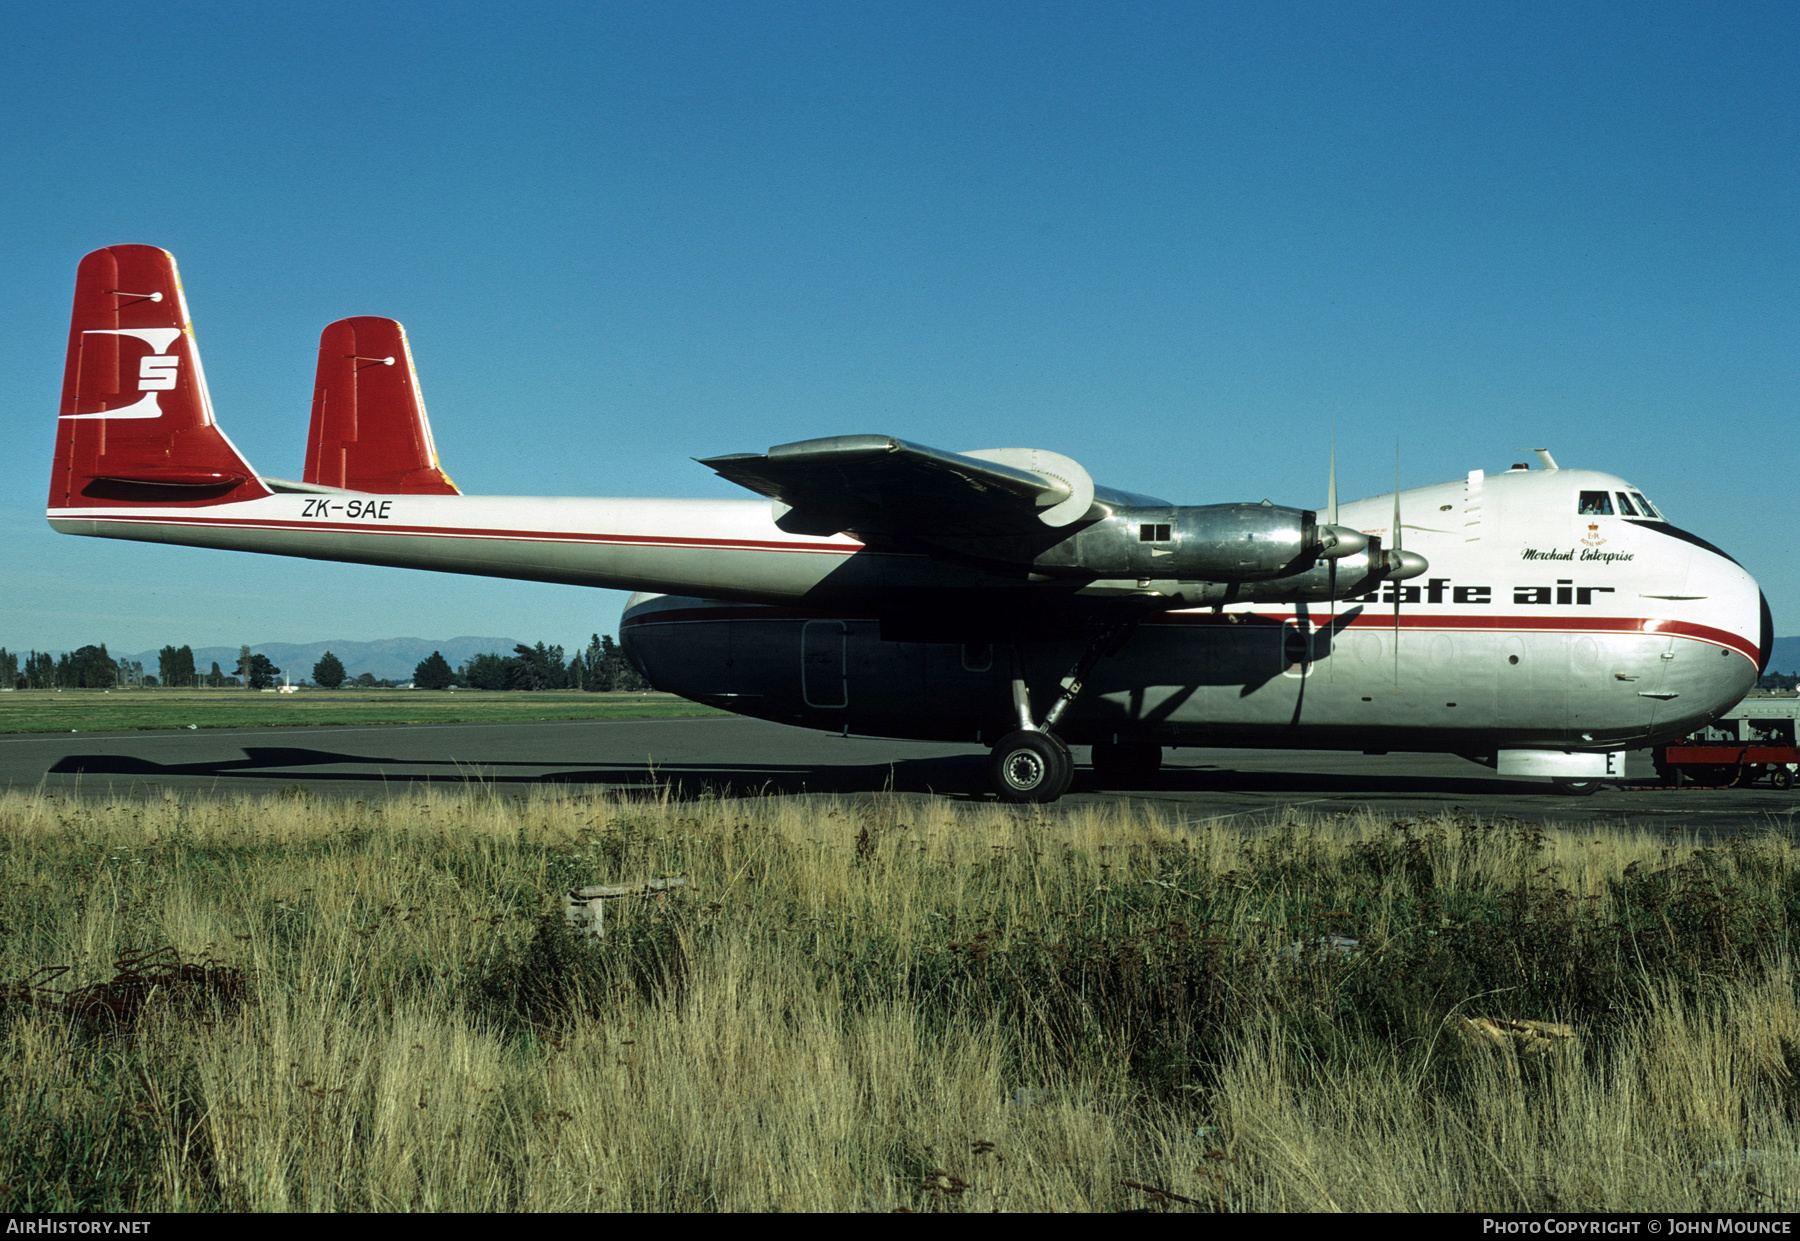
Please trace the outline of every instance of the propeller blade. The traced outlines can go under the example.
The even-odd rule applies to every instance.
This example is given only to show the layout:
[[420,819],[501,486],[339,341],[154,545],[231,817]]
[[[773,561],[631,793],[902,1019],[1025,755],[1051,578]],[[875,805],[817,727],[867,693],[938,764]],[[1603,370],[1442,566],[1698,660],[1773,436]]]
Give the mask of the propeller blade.
[[[1329,598],[1326,631],[1325,653],[1329,656],[1336,634],[1335,624],[1336,592],[1336,560],[1331,560],[1328,564],[1328,594]],[[1328,681],[1334,680],[1334,661],[1328,664]]]
[[[1398,694],[1399,646],[1400,640],[1400,610],[1405,587],[1397,580],[1390,579],[1394,593],[1393,638],[1394,676],[1393,693]],[[1392,528],[1395,559],[1402,557],[1402,533],[1400,499],[1400,448],[1398,438],[1396,444],[1396,477]]]
[[1401,524],[1400,489],[1399,444],[1397,440],[1396,447],[1396,483],[1394,497],[1393,522],[1393,538],[1392,545],[1395,552],[1403,548]]
[[1339,524],[1339,513],[1335,459],[1335,431],[1333,430],[1331,442],[1328,471],[1328,525],[1335,527]]
[[1369,545],[1369,537],[1360,531],[1340,525],[1338,494],[1335,461],[1335,429],[1332,436],[1328,470],[1328,502],[1324,523],[1318,526],[1316,532],[1317,541],[1316,555],[1331,560],[1357,554]]
[[[1335,424],[1333,424],[1328,465],[1328,512],[1327,525],[1336,533],[1339,521],[1337,483],[1335,465]],[[1335,639],[1336,575],[1336,556],[1328,561],[1328,605],[1326,649],[1329,655],[1330,645]],[[1334,662],[1328,663],[1328,683],[1334,679]]]

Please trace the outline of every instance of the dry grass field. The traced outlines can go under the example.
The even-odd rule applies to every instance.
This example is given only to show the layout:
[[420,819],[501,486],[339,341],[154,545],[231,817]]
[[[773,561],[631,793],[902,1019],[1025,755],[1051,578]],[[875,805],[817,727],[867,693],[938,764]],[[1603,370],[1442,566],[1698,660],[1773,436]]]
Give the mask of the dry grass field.
[[[665,1210],[1779,1210],[1799,1203],[1800,1013],[1792,964],[1797,858],[1785,840],[1743,840],[1715,849],[1478,821],[1293,820],[1268,831],[1174,828],[1131,806],[1035,812],[897,798],[661,801],[477,794],[377,804],[274,799],[97,803],[18,793],[0,796],[0,1211]],[[664,901],[614,901],[598,947],[565,932],[556,893],[571,886],[673,875],[691,881]],[[1504,1020],[1550,1023],[1515,1039]]]

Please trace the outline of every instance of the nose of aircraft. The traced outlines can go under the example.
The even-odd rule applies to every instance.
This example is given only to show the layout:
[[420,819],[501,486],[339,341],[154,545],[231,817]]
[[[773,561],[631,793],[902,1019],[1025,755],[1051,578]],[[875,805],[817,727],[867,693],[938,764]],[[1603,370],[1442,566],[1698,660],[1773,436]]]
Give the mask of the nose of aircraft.
[[1695,600],[1694,632],[1699,641],[1677,642],[1676,658],[1670,670],[1675,682],[1677,712],[1690,728],[1711,721],[1738,703],[1755,686],[1768,661],[1773,643],[1773,622],[1766,600],[1752,576],[1732,559],[1710,550],[1696,552],[1690,571],[1688,589],[1698,595],[1703,588],[1707,597]]
[[1775,634],[1771,611],[1766,597],[1759,589],[1760,631],[1758,666],[1759,677],[1766,671],[1771,657]]

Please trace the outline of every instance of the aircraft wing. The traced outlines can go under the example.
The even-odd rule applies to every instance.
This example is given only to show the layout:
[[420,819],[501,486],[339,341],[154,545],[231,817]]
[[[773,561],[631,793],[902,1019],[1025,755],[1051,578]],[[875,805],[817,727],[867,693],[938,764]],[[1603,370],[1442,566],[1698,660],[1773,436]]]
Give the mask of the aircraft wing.
[[790,507],[777,521],[787,529],[807,532],[976,537],[1041,533],[1081,520],[1094,505],[1094,484],[1084,468],[1067,457],[1037,449],[999,449],[954,453],[882,435],[865,434],[822,438],[775,446],[763,454],[733,454],[700,460],[721,476]]

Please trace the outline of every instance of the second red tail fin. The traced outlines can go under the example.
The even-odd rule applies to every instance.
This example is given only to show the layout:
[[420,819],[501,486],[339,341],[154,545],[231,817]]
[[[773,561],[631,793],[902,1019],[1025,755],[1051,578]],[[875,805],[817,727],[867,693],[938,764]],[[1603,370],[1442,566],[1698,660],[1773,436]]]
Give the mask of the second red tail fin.
[[377,317],[354,317],[329,324],[321,335],[315,391],[303,479],[307,483],[382,494],[460,494],[440,467],[404,331],[396,320]]

